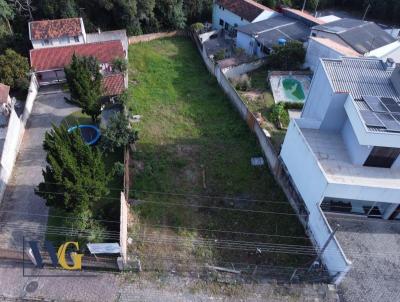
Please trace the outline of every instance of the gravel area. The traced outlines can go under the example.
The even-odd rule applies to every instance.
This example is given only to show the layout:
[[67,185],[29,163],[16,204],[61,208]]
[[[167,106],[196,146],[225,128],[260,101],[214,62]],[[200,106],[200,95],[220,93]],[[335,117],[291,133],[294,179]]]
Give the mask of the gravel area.
[[357,302],[361,301],[366,302],[389,302],[400,301],[400,221],[388,221],[369,218],[347,216],[332,214],[328,214],[328,219],[331,223],[339,223],[341,226],[336,236],[344,251],[349,260],[353,263],[352,268],[340,285],[339,290],[341,297],[344,302]]

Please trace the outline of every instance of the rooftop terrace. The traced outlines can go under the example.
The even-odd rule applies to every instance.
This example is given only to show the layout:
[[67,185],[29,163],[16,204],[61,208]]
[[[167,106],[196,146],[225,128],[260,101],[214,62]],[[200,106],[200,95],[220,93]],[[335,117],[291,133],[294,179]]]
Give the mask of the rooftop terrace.
[[329,182],[333,183],[371,187],[376,187],[397,189],[400,188],[400,169],[386,169],[362,166],[352,164],[345,145],[340,133],[330,132],[313,129],[300,128],[302,133],[317,160],[322,171]]

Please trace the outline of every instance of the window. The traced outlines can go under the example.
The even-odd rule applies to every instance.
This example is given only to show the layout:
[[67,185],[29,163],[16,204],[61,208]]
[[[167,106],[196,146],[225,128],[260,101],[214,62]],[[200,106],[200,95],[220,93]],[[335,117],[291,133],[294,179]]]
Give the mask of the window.
[[74,36],[74,40],[75,42],[79,42],[79,36]]
[[44,39],[42,42],[43,47],[45,45],[52,45],[52,42],[48,39]]
[[313,36],[311,37],[316,37],[317,35],[315,32],[311,34]]
[[243,21],[243,17],[241,17],[241,21]]
[[220,18],[219,24],[220,26],[224,26],[224,21],[221,19]]
[[260,47],[260,42],[257,41],[257,46]]
[[400,153],[400,149],[398,148],[382,147],[378,147],[374,146],[369,156],[366,161],[365,160],[364,166],[374,167],[389,168],[391,167],[398,157]]
[[229,30],[230,26],[231,27],[229,23],[225,22],[225,27],[224,25],[225,30]]

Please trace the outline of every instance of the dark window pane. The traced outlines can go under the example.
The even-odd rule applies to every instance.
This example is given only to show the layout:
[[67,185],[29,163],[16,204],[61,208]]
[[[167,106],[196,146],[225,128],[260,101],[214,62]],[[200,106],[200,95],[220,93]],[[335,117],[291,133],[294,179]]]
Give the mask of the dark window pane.
[[364,165],[365,166],[375,167],[390,168],[398,157],[400,153],[400,149],[396,148],[382,147],[374,147],[371,152],[369,156],[365,162]]

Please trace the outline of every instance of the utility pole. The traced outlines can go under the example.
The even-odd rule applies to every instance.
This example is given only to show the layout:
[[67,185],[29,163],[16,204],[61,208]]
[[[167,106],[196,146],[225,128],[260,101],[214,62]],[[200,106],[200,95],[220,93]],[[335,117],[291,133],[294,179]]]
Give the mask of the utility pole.
[[302,8],[302,13],[305,9],[305,8],[307,0],[304,0]]
[[369,10],[371,6],[371,4],[369,3],[366,9],[362,19],[364,21]]
[[310,272],[312,269],[314,263],[319,261],[321,258],[326,249],[331,241],[334,237],[335,234],[340,227],[340,226],[338,223],[328,238],[321,250],[318,254],[315,259],[311,264],[307,272]]
[[314,17],[317,17],[317,9],[319,4],[319,0],[317,0],[315,7],[315,10]]

